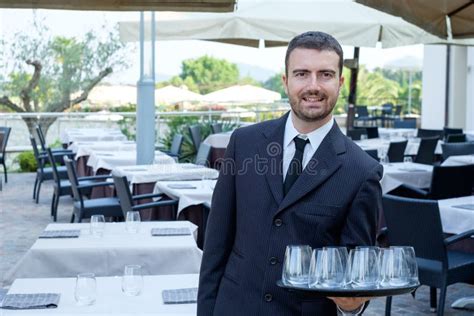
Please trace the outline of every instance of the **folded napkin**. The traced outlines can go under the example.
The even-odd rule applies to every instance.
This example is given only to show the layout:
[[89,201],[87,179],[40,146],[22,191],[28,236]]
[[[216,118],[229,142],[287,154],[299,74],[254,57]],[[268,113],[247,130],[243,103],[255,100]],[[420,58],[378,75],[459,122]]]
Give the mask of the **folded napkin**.
[[6,309],[36,309],[57,308],[60,298],[60,294],[56,293],[35,293],[33,294],[7,294],[1,303],[1,308]]
[[193,184],[185,183],[178,183],[174,184],[171,184],[167,185],[169,188],[174,189],[196,189],[196,186],[191,185]]
[[453,205],[453,207],[464,209],[470,210],[474,210],[474,204],[462,204],[460,205]]
[[164,304],[181,304],[196,303],[197,301],[198,288],[184,288],[182,289],[163,290],[162,292],[162,296]]
[[40,238],[75,238],[79,237],[80,233],[80,230],[45,230],[47,231],[43,231],[39,237]]
[[152,228],[151,233],[152,236],[176,236],[191,235],[191,230],[187,227],[180,227],[176,228]]

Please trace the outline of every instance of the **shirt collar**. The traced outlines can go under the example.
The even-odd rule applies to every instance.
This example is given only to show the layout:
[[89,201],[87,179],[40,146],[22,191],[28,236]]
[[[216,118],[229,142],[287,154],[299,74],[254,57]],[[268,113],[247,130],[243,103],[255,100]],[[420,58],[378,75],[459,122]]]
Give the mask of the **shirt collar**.
[[[316,145],[318,146],[329,132],[334,124],[334,119],[331,119],[325,124],[319,128],[307,134],[306,134],[312,147]],[[300,134],[296,129],[293,124],[292,117],[295,114],[291,110],[288,116],[285,127],[284,138],[283,144],[284,148],[288,147],[295,137]]]

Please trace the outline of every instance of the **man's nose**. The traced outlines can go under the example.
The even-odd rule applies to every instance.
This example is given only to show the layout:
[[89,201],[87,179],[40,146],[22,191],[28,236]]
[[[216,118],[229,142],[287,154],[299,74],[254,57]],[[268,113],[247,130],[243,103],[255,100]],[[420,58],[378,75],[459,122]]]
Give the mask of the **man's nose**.
[[308,88],[315,89],[315,90],[319,90],[320,86],[319,83],[320,85],[317,74],[311,74],[309,77]]

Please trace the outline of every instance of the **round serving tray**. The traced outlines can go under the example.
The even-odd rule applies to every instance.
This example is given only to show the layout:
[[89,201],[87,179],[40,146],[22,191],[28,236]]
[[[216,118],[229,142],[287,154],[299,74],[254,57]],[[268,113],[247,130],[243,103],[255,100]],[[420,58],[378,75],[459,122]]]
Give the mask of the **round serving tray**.
[[282,280],[278,280],[276,284],[280,287],[292,292],[306,296],[329,297],[377,297],[392,296],[410,293],[417,289],[420,285],[419,283],[415,284],[411,284],[406,286],[400,287],[368,288],[313,288],[293,286],[283,284]]

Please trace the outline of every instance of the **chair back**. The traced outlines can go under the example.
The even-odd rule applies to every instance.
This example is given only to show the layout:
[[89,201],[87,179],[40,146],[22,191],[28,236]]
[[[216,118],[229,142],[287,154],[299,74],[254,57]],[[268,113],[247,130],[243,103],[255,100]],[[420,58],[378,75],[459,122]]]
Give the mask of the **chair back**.
[[117,194],[120,204],[124,217],[125,219],[128,212],[133,210],[133,201],[132,196],[127,178],[125,176],[119,177],[121,176],[113,176],[113,179]]
[[391,246],[410,246],[414,247],[415,253],[418,258],[440,261],[446,264],[447,260],[446,248],[444,242],[441,220],[437,201],[416,199],[401,197],[390,195],[384,195],[382,200],[383,202],[383,211],[388,231],[388,241]]
[[192,142],[195,148],[195,151],[198,151],[199,147],[201,143],[201,126],[199,125],[195,125],[188,127]]
[[180,154],[184,138],[182,134],[175,134],[173,138],[170,150],[170,153],[177,156]]
[[360,140],[362,135],[365,134],[367,134],[367,132],[365,128],[356,128],[358,129],[354,129],[348,130],[346,131],[346,135],[354,141],[359,140]]
[[223,129],[222,128],[222,123],[213,123],[215,124],[211,124],[211,130],[212,134],[222,133]]
[[418,129],[417,133],[417,137],[420,138],[424,138],[433,137],[437,136],[439,139],[443,139],[444,137],[444,132],[443,130],[427,129]]
[[369,115],[368,109],[367,106],[361,105],[360,106],[356,106],[356,111],[357,117],[368,117]]
[[203,143],[201,143],[197,155],[196,154],[195,164],[198,165],[206,166],[206,167],[210,165],[209,161],[210,159],[211,150],[211,146],[207,144]]
[[387,154],[389,161],[390,162],[403,162],[404,160],[404,155],[407,145],[408,141],[402,141],[400,142],[390,142],[388,149]]
[[430,198],[435,200],[467,196],[471,196],[474,183],[474,165],[451,166],[434,166],[430,190]]
[[34,156],[37,163],[37,167],[40,171],[42,174],[44,171],[44,167],[45,161],[44,159],[40,157],[40,155],[35,138],[31,135],[30,136],[30,140],[32,147]]
[[386,103],[382,105],[382,115],[392,115],[393,111],[393,104],[391,103]]
[[11,128],[9,127],[0,127],[0,154],[1,154],[3,158],[5,155],[6,148],[11,130]]
[[52,152],[50,148],[47,148],[46,151],[48,158],[49,162],[51,165],[53,176],[53,178],[59,189],[61,185],[61,181],[57,168]]
[[467,141],[466,135],[464,134],[450,134],[446,136],[446,142],[449,143],[462,143]]
[[474,154],[474,143],[465,142],[463,143],[446,143],[441,145],[442,147],[442,151],[443,159],[446,160],[447,158],[451,156],[462,155],[470,155]]
[[400,105],[395,105],[395,109],[393,114],[394,116],[399,117],[401,116],[402,108],[404,106]]
[[449,135],[456,134],[463,134],[463,129],[461,128],[453,128],[445,127],[443,128],[444,134],[445,139],[447,139]]
[[398,119],[395,119],[393,125],[394,123],[394,128],[411,128],[415,129],[416,127],[416,119],[408,119],[406,118],[402,120]]
[[433,136],[435,137],[431,137],[421,138],[417,154],[414,161],[416,163],[427,164],[432,165],[434,161],[435,155],[435,151],[438,143],[439,137],[440,136]]
[[45,138],[44,134],[39,124],[35,128],[36,133],[37,135],[37,139],[39,140],[42,151],[46,151],[46,147]]
[[378,127],[366,127],[367,135],[367,137],[368,139],[379,138],[379,136]]
[[369,149],[364,151],[371,157],[377,161],[379,161],[378,155],[378,151],[375,149]]
[[72,160],[65,155],[63,158],[65,163],[69,180],[71,184],[71,190],[73,194],[73,198],[75,201],[79,201],[81,204],[82,209],[83,207],[83,199],[82,194],[79,189],[78,187],[79,185],[77,176],[76,171],[75,161]]

